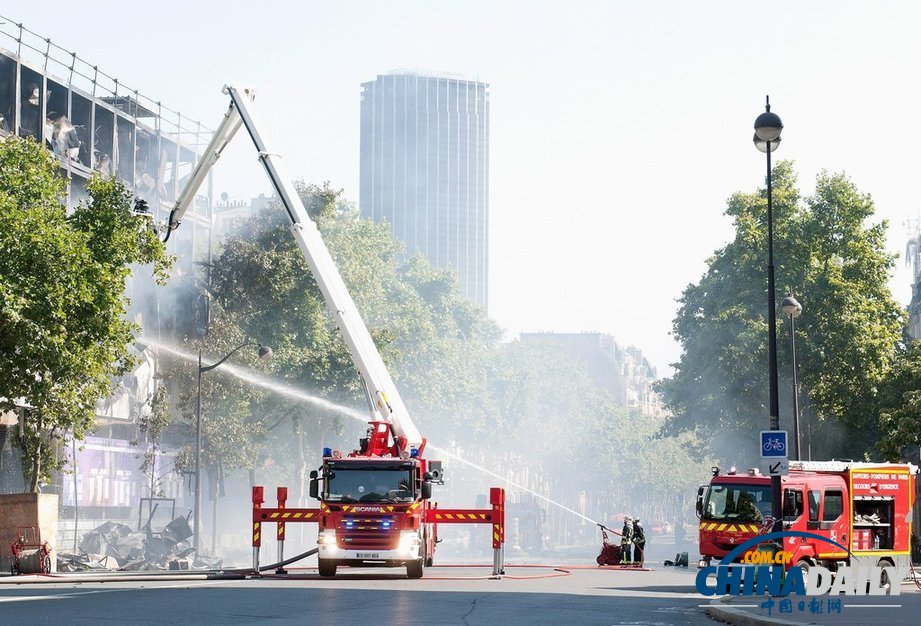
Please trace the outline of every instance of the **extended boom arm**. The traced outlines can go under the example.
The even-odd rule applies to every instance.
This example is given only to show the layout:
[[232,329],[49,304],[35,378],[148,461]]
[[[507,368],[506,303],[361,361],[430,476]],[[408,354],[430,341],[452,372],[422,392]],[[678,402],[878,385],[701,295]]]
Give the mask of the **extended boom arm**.
[[278,161],[278,156],[268,151],[250,109],[256,93],[251,89],[226,86],[223,91],[230,96],[231,102],[225,117],[195,168],[186,187],[182,191],[168,220],[166,239],[178,225],[210,170],[241,125],[245,127],[257,150],[259,158],[291,221],[291,230],[335,319],[374,406],[375,419],[390,422],[395,437],[405,437],[407,446],[419,448],[423,445],[423,439],[414,424],[322,238],[316,225],[309,216],[289,178],[282,173]]

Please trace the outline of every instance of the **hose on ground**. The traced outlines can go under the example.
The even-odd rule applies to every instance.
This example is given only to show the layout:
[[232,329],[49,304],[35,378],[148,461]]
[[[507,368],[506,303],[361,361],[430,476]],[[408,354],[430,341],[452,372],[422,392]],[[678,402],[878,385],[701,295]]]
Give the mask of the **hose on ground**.
[[274,564],[266,565],[259,568],[260,572],[268,570],[280,568],[318,553],[318,548],[314,548],[303,553]]

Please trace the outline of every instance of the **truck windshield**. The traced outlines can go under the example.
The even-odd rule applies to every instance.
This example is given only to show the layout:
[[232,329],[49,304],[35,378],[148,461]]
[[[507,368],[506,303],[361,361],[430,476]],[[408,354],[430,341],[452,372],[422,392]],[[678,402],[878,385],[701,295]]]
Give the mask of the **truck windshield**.
[[331,502],[410,502],[414,500],[411,471],[403,468],[357,469],[346,469],[338,467],[333,469],[327,474],[326,491],[326,501]]
[[770,514],[772,505],[769,485],[749,485],[737,483],[731,484],[715,484],[711,485],[705,502],[702,519],[709,520],[732,520],[742,522],[761,522],[764,516]]

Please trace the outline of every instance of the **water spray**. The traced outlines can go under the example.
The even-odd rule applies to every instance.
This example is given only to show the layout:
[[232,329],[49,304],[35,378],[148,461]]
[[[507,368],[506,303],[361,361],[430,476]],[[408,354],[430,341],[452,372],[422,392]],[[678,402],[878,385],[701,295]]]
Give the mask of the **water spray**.
[[[239,379],[266,390],[310,404],[334,413],[349,417],[366,424],[369,418],[366,413],[320,398],[239,366],[225,363],[221,366],[221,370]],[[600,525],[600,523],[540,493],[491,471],[452,452],[428,443],[428,447],[452,459],[501,481],[511,487],[526,492],[547,503],[576,516],[595,525]],[[141,336],[142,342],[190,362],[198,363],[198,356],[176,347]]]

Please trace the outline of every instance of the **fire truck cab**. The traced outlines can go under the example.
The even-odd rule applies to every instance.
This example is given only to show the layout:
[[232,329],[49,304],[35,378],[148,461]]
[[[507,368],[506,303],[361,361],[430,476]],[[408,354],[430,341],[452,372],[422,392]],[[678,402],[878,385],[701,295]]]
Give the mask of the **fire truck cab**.
[[321,501],[319,525],[318,558],[320,576],[334,576],[338,565],[359,566],[405,566],[410,579],[423,576],[423,566],[431,566],[437,538],[437,526],[425,523],[427,501],[432,496],[432,483],[441,475],[440,462],[426,460],[414,455],[406,457],[377,457],[351,456],[343,458],[339,452],[325,449],[320,473],[311,473],[310,495]]
[[[848,461],[804,462],[792,461],[790,465],[790,473],[782,478],[783,530],[811,533],[845,546],[850,552],[836,548],[830,543],[804,537],[785,538],[783,550],[792,556],[786,565],[806,569],[817,564],[833,570],[839,562],[865,561],[882,565],[908,566],[910,559],[910,545],[917,467],[910,464],[888,464],[858,463]],[[764,522],[771,514],[771,480],[755,469],[739,475],[733,468],[725,475],[716,468],[709,484],[698,489],[697,504],[701,565],[709,565],[712,559],[720,559],[737,546],[757,535],[772,531]]]

